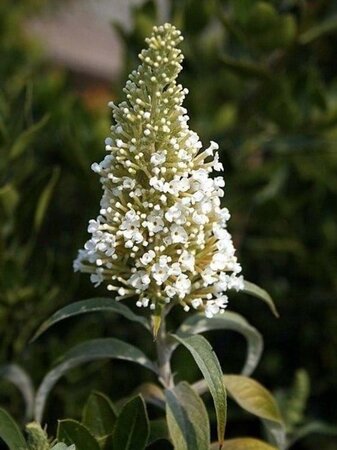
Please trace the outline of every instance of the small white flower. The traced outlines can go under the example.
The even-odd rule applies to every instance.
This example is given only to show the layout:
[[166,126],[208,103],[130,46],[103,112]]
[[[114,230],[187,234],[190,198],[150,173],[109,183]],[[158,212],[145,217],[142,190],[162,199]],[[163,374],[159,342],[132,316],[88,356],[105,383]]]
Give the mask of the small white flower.
[[219,160],[219,154],[217,153],[216,152],[214,158],[213,163],[213,167],[215,171],[223,171],[224,169],[223,165]]
[[196,298],[191,301],[191,304],[194,309],[198,309],[199,307],[203,305],[203,302],[201,298]]
[[136,272],[132,275],[131,276],[128,281],[131,286],[137,289],[142,290],[146,290],[151,281],[149,276],[146,271],[140,271]]
[[144,223],[144,226],[146,226],[150,232],[155,233],[157,233],[163,230],[164,226],[164,222],[161,216],[160,215],[150,214],[147,219]]
[[191,287],[191,282],[187,275],[183,274],[182,274],[177,277],[177,278],[174,284],[174,286],[176,290],[179,297],[179,298],[183,299],[190,291]]
[[207,266],[201,273],[201,275],[204,282],[205,287],[206,286],[214,284],[217,280],[218,279],[217,276],[216,272],[211,269],[211,267]]
[[98,287],[104,280],[103,276],[101,272],[102,271],[97,271],[97,272],[90,275],[90,280],[94,285],[94,287]]
[[147,251],[149,252],[144,253],[142,257],[140,259],[141,263],[145,266],[151,263],[153,259],[154,259],[156,255],[154,251],[152,250]]
[[178,276],[180,275],[182,271],[181,266],[179,262],[174,262],[170,267],[169,272],[170,276]]
[[157,153],[153,153],[150,160],[151,164],[155,166],[161,165],[166,161],[166,157],[165,157],[164,153],[160,152],[155,152]]
[[158,285],[162,285],[168,278],[170,274],[169,271],[169,266],[166,264],[164,264],[157,263],[152,266],[151,272],[152,270],[152,276],[157,283]]
[[193,254],[185,250],[184,250],[181,255],[179,259],[179,263],[180,262],[183,269],[193,272],[194,271],[195,263],[195,258]]
[[228,261],[226,255],[222,253],[219,252],[214,254],[212,260],[210,264],[211,269],[214,271],[219,271],[224,270]]
[[123,180],[122,187],[129,190],[134,189],[136,185],[136,181],[135,180],[130,178],[131,177],[123,177],[122,180]]
[[173,298],[176,294],[177,296],[177,290],[175,289],[176,288],[170,285],[167,285],[164,290],[166,294],[169,298]]
[[171,237],[172,243],[183,243],[187,242],[188,236],[187,232],[185,231],[184,227],[177,225],[173,224],[170,228]]

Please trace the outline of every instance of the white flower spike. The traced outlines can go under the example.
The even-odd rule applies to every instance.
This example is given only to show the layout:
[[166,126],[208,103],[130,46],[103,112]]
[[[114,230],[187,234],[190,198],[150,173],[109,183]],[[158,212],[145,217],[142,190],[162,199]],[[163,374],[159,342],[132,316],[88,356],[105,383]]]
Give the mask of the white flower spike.
[[185,310],[203,310],[208,318],[224,310],[227,305],[226,290],[243,290],[243,279],[240,275],[241,267],[237,260],[231,236],[225,227],[230,216],[227,209],[220,206],[225,182],[222,177],[211,178],[212,170],[223,170],[219,162],[218,145],[213,142],[204,152],[198,135],[189,129],[187,111],[181,106],[188,91],[175,81],[181,69],[183,57],[177,46],[183,39],[179,31],[171,24],[154,27],[151,37],[145,40],[149,47],[138,55],[142,63],[131,74],[124,90],[127,100],[117,105],[111,104],[115,123],[111,128],[111,137],[106,139],[107,154],[101,163],[92,165],[92,170],[100,175],[103,189],[100,213],[96,220],[89,220],[88,232],[92,234],[74,262],[74,270],[88,273],[95,286],[105,281],[108,291],[116,291],[118,300],[135,296],[137,306],[159,311],[167,304],[180,303]]

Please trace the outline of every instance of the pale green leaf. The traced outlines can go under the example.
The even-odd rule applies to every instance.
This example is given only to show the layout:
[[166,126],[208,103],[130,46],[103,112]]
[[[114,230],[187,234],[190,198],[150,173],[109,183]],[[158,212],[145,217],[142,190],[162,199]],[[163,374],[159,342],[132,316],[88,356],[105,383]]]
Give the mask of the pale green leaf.
[[[198,314],[191,316],[183,322],[176,334],[187,333],[192,335],[201,333],[212,330],[228,330],[235,331],[243,335],[246,339],[248,344],[246,361],[241,373],[248,376],[254,371],[260,359],[263,349],[263,340],[261,334],[240,315],[233,312],[226,311],[222,314],[215,315],[211,318],[207,318],[202,314]],[[173,348],[177,345],[175,342]]]
[[11,416],[4,410],[0,408],[0,437],[5,443],[9,448],[9,450],[27,450],[27,445],[23,435],[20,430],[18,426]]
[[282,418],[277,404],[271,393],[259,383],[251,378],[240,375],[224,375],[223,378],[228,394],[245,410],[261,418],[270,420],[282,424]]
[[290,438],[290,443],[289,447],[299,440],[303,439],[308,436],[312,434],[319,434],[329,436],[337,436],[337,426],[329,424],[319,421],[314,421],[306,424],[298,428],[293,434],[291,440]]
[[242,408],[262,419],[265,426],[272,439],[279,448],[284,448],[285,444],[285,427],[277,404],[271,393],[259,383],[252,379],[244,376],[236,375],[224,375],[224,383],[229,394]]
[[86,427],[74,420],[69,419],[59,421],[58,425],[57,436],[58,441],[63,442],[68,445],[74,444],[77,450],[100,450],[97,442]]
[[120,302],[110,298],[93,298],[81,301],[70,304],[62,308],[56,312],[40,326],[32,339],[32,341],[38,338],[43,333],[53,325],[65,319],[82,314],[104,311],[114,312],[123,316],[129,320],[136,322],[144,326],[148,330],[150,331],[150,327],[148,322],[144,317],[134,314],[132,310]]
[[21,134],[14,143],[10,150],[9,156],[12,160],[20,156],[26,149],[32,143],[35,136],[45,125],[49,121],[49,116],[45,115],[40,121],[34,124],[30,127],[21,133]]
[[142,384],[135,389],[134,394],[141,394],[144,399],[146,403],[149,403],[154,405],[162,409],[165,409],[165,396],[163,390],[157,385],[153,383],[147,382]]
[[273,313],[276,317],[279,317],[279,315],[272,299],[268,292],[261,288],[255,284],[244,280],[244,287],[243,292],[256,297],[260,299],[266,303],[270,308]]
[[337,16],[336,15],[329,17],[323,21],[319,24],[314,26],[303,33],[299,38],[299,42],[304,45],[309,44],[315,40],[326,35],[334,33],[337,31]]
[[267,68],[263,66],[252,61],[235,59],[227,56],[222,56],[221,60],[227,68],[231,70],[240,76],[247,77],[251,78],[252,77],[259,79],[266,80],[272,80],[272,75]]
[[57,443],[56,445],[51,448],[51,450],[76,450],[76,449],[75,445],[67,446],[66,444],[62,443]]
[[183,336],[172,335],[176,340],[182,344],[189,350],[202,373],[206,381],[214,402],[217,419],[217,424],[218,438],[220,443],[223,443],[226,421],[227,407],[226,392],[222,378],[222,373],[220,364],[210,344],[204,337],[197,335],[190,336],[190,335]]
[[13,185],[8,183],[0,188],[0,203],[2,206],[5,212],[8,217],[12,215],[14,212],[16,208],[19,201],[19,195],[16,189]]
[[35,420],[41,422],[42,417],[46,401],[50,391],[59,379],[70,370],[84,363],[96,360],[105,359],[118,359],[130,361],[141,365],[151,370],[156,373],[156,368],[152,362],[148,359],[144,353],[132,345],[117,339],[111,338],[105,338],[101,339],[95,339],[81,343],[70,350],[61,358],[58,365],[47,374],[40,385],[36,395],[35,404]]
[[210,442],[210,433],[209,422],[207,412],[204,404],[195,391],[186,383],[182,382],[171,390],[166,390],[166,413],[169,432],[173,445],[176,450],[209,450]]
[[[252,438],[239,438],[235,439],[226,440],[221,450],[277,450],[277,448],[269,444],[259,440]],[[215,443],[211,445],[211,450],[219,450],[219,444]]]
[[25,412],[26,419],[29,420],[32,418],[34,405],[34,388],[31,379],[24,369],[19,366],[15,364],[9,364],[7,365],[0,366],[0,378],[6,379],[15,385],[20,391],[22,395],[25,402],[26,411]]
[[40,195],[38,200],[34,218],[34,227],[36,231],[38,231],[43,221],[49,205],[51,200],[54,189],[59,178],[60,172],[60,168],[55,168],[49,181],[44,189]]
[[113,448],[117,450],[144,450],[147,444],[150,432],[149,422],[144,401],[141,396],[137,396],[124,405],[124,406],[118,417],[113,433]]

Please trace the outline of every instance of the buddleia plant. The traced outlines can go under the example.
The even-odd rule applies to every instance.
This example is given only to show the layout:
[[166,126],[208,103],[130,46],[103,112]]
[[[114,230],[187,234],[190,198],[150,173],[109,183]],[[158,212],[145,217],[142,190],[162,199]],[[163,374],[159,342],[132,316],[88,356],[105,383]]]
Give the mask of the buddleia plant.
[[158,315],[166,305],[180,304],[187,311],[194,309],[204,311],[208,318],[224,310],[227,304],[227,291],[231,289],[243,290],[243,279],[240,275],[241,267],[237,260],[231,236],[227,229],[227,222],[230,216],[228,209],[220,206],[225,183],[221,176],[211,177],[211,173],[223,170],[217,151],[218,145],[213,142],[204,150],[197,134],[189,128],[187,111],[183,106],[183,101],[188,91],[177,83],[183,57],[178,45],[182,39],[180,32],[172,25],[156,26],[151,37],[147,40],[148,48],[139,55],[142,64],[130,75],[125,88],[126,100],[118,105],[111,103],[115,122],[111,128],[111,136],[106,141],[107,154],[101,163],[92,165],[92,169],[99,174],[103,189],[100,213],[96,220],[90,220],[88,230],[92,235],[74,263],[75,270],[90,273],[91,281],[97,286],[105,281],[108,290],[117,293],[116,300],[135,298],[138,307],[148,307]]
[[[249,377],[260,359],[263,345],[261,335],[242,316],[226,310],[229,291],[243,291],[261,298],[275,311],[272,301],[266,291],[243,279],[231,235],[227,229],[230,213],[222,204],[224,193],[223,167],[219,161],[218,146],[214,141],[204,150],[196,132],[188,128],[189,117],[182,103],[188,92],[176,80],[182,68],[183,57],[179,46],[182,40],[180,32],[171,24],[155,27],[151,36],[146,40],[147,48],[140,53],[140,65],[131,73],[124,89],[126,99],[118,105],[111,103],[114,121],[110,135],[105,142],[106,155],[101,163],[93,163],[92,168],[100,177],[103,193],[97,218],[89,221],[88,231],[91,236],[74,262],[74,270],[89,274],[95,286],[103,284],[110,295],[106,298],[95,298],[74,303],[58,311],[40,327],[36,337],[57,322],[74,315],[102,311],[119,314],[141,326],[154,338],[157,358],[154,362],[139,348],[113,337],[85,341],[69,350],[43,379],[35,397],[35,420],[41,422],[49,393],[57,381],[69,370],[85,362],[109,358],[130,361],[147,368],[154,375],[154,380],[140,385],[134,397],[123,399],[114,419],[103,437],[112,439],[114,449],[144,449],[158,439],[167,439],[176,450],[241,449],[258,449],[285,448],[284,426],[276,402],[268,391]],[[218,329],[238,331],[247,339],[247,354],[241,375],[224,375],[219,362],[209,342],[200,333]],[[242,407],[264,420],[273,446],[254,439],[224,440],[227,412],[226,389]],[[171,368],[171,355],[180,344],[191,353],[204,378],[192,386],[179,378]],[[213,398],[217,427],[217,436],[211,436],[208,414],[201,397],[208,390]],[[176,331],[167,330],[166,316],[176,310],[175,305],[181,306],[186,313],[185,319]],[[159,408],[159,422],[152,420],[147,410],[148,402]],[[90,432],[92,414],[85,413],[84,424]],[[96,398],[85,411],[98,410]],[[69,437],[72,424],[65,433]],[[78,436],[79,424],[74,433]]]

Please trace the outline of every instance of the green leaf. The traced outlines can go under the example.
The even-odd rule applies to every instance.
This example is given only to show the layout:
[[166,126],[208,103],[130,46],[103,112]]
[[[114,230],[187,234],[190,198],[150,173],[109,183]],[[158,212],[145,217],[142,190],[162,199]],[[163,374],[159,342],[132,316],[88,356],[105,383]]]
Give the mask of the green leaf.
[[172,337],[182,344],[189,350],[202,373],[207,383],[214,402],[217,419],[217,425],[218,439],[221,445],[223,443],[226,421],[227,407],[226,392],[222,378],[222,373],[220,364],[210,344],[204,337],[197,335],[191,336],[187,335],[183,337],[182,336],[172,335]]
[[77,450],[99,450],[99,446],[97,442],[86,427],[74,420],[69,419],[58,421],[57,440],[63,442],[68,445],[74,444]]
[[311,28],[302,34],[299,38],[299,42],[304,45],[310,44],[313,41],[323,36],[336,32],[337,28],[337,15],[328,18],[321,23]]
[[259,383],[251,378],[240,375],[224,375],[223,378],[228,394],[245,410],[261,418],[273,421],[282,424],[282,418],[277,404],[271,393]]
[[84,408],[82,416],[82,424],[87,427],[90,432],[98,439],[105,438],[112,433],[113,427],[116,421],[117,415],[112,403],[104,394],[97,392],[92,392]]
[[144,400],[141,396],[137,396],[126,403],[119,415],[113,433],[113,448],[116,450],[144,450],[147,444],[150,432],[150,427]]
[[49,205],[54,190],[60,174],[60,168],[55,168],[51,177],[49,181],[44,189],[41,194],[38,201],[34,219],[34,227],[36,231],[38,231],[42,223]]
[[234,72],[240,76],[245,77],[251,78],[252,77],[264,80],[272,80],[272,74],[268,70],[268,69],[263,66],[250,61],[245,61],[232,58],[226,56],[222,56],[221,60],[226,67]]
[[204,403],[194,390],[185,382],[181,382],[173,390],[166,390],[166,413],[169,432],[174,448],[178,450],[209,450],[210,442],[210,430],[208,416]]
[[[238,438],[236,439],[226,440],[221,450],[277,450],[277,448],[270,445],[262,441],[252,438]],[[219,447],[217,443],[213,443],[210,450],[219,450]]]
[[146,403],[150,403],[162,409],[165,409],[165,397],[162,389],[154,383],[147,382],[142,384],[136,388],[134,394],[141,394],[144,399]]
[[156,373],[156,368],[152,362],[148,359],[144,353],[132,345],[117,339],[111,338],[105,338],[90,340],[79,344],[66,353],[60,360],[60,364],[48,373],[42,381],[36,395],[35,404],[35,420],[41,422],[42,417],[46,401],[50,391],[59,379],[70,370],[86,362],[108,358],[125,360],[140,364]]
[[19,201],[19,195],[16,189],[13,185],[8,183],[0,188],[0,203],[2,206],[5,212],[8,217],[12,215],[14,212],[16,208]]
[[302,369],[296,371],[293,384],[291,388],[284,397],[281,393],[281,397],[278,403],[281,405],[282,415],[286,424],[287,430],[290,434],[298,425],[302,425],[304,421],[306,407],[310,393],[310,380],[306,371]]
[[116,300],[108,298],[93,298],[81,301],[70,304],[62,308],[55,313],[41,325],[33,337],[32,341],[36,340],[39,336],[52,326],[61,321],[77,315],[102,311],[110,311],[121,315],[130,320],[138,323],[144,326],[147,330],[151,331],[148,321],[144,317],[134,314],[131,309]]
[[254,371],[260,359],[263,349],[263,340],[261,334],[253,327],[240,315],[233,312],[226,311],[222,314],[215,315],[211,318],[207,318],[202,314],[198,314],[191,316],[183,322],[177,332],[177,335],[185,333],[193,335],[212,330],[229,330],[236,331],[243,335],[246,339],[248,344],[246,361],[242,370],[242,374],[249,376]]
[[284,448],[285,444],[285,427],[277,404],[271,393],[259,383],[252,379],[241,375],[224,375],[224,383],[229,394],[242,408],[262,419],[265,426],[268,432],[279,448]]
[[75,445],[67,446],[66,444],[62,443],[58,443],[52,447],[51,450],[76,450],[76,449]]
[[0,378],[5,378],[16,386],[20,391],[23,397],[25,404],[26,409],[25,414],[26,419],[29,420],[32,418],[34,405],[34,388],[31,379],[24,369],[19,366],[15,364],[9,364],[7,365],[0,366]]
[[255,284],[244,280],[244,288],[243,292],[256,297],[260,299],[266,303],[270,308],[273,314],[277,317],[279,317],[279,315],[276,308],[274,303],[270,295],[266,291]]
[[5,443],[9,448],[9,450],[27,450],[27,445],[25,441],[24,437],[15,421],[13,419],[6,411],[0,408],[0,437]]
[[62,443],[57,443],[56,445],[51,448],[51,450],[76,450],[76,447],[74,445],[68,446],[66,444]]
[[298,428],[293,434],[291,438],[289,447],[291,446],[296,442],[312,434],[318,434],[330,436],[337,436],[337,426],[318,421],[314,421],[306,424]]
[[159,440],[169,440],[169,434],[166,420],[164,419],[158,419],[150,421],[150,434],[148,440],[148,445],[150,445],[155,442]]
[[49,120],[49,116],[45,115],[40,121],[34,124],[23,132],[18,138],[13,145],[10,151],[9,155],[12,160],[20,156],[24,151],[32,142],[37,132],[41,130]]

